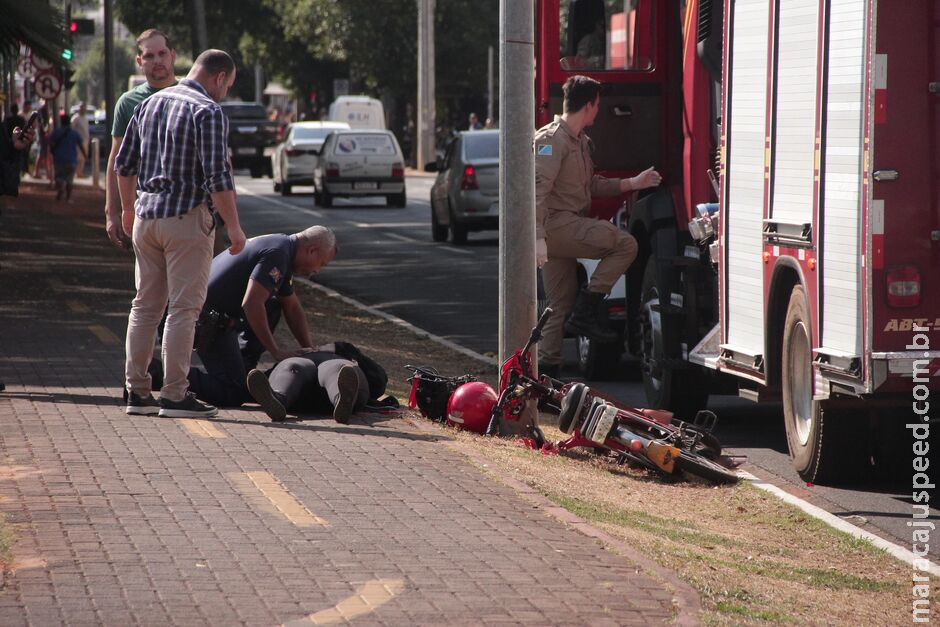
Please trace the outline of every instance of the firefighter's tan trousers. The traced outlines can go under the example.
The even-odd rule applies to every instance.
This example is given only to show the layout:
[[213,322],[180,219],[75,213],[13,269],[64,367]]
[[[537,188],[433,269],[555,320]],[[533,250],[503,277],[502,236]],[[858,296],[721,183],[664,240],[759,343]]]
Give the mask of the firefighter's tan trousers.
[[539,344],[539,358],[541,364],[562,364],[563,324],[573,308],[579,289],[577,274],[577,258],[599,259],[600,263],[591,277],[588,288],[591,292],[607,294],[615,283],[624,273],[637,256],[637,243],[634,237],[607,221],[590,218],[579,218],[563,227],[552,229],[546,228],[546,240],[548,260],[542,269],[543,284],[549,304],[554,310],[543,330],[543,337]]

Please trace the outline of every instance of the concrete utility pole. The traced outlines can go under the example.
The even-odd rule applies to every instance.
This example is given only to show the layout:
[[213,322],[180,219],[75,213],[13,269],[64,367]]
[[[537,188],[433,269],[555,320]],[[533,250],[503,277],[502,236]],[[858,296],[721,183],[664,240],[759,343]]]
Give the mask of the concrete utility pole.
[[436,160],[435,145],[436,119],[434,43],[434,28],[435,0],[417,0],[418,4],[418,96],[417,119],[417,169],[422,170],[426,164]]
[[208,41],[204,0],[192,0],[193,18],[193,58],[195,59],[200,53],[208,48]]
[[536,318],[535,215],[535,174],[533,150],[534,130],[534,25],[533,3],[510,0],[500,0],[500,72],[499,89],[501,110],[499,193],[500,218],[499,231],[499,358],[501,362],[518,347],[525,343]]
[[[114,56],[113,33],[113,23],[112,0],[104,0],[103,26],[104,30],[104,96],[106,112],[106,127],[110,137],[110,132],[113,127],[113,119],[115,102],[114,95]],[[110,144],[107,149],[111,149]]]
[[535,165],[533,151],[535,114],[534,91],[534,3],[515,0],[500,0],[500,57],[499,94],[500,98],[499,181],[499,357],[500,364],[516,349],[525,343],[536,320],[535,207]]

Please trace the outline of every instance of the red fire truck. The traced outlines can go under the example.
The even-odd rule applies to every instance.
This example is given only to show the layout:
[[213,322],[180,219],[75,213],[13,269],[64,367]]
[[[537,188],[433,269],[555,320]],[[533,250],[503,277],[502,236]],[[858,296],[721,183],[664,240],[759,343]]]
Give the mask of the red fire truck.
[[[735,391],[753,400],[781,399],[793,466],[806,481],[832,481],[860,476],[874,461],[889,466],[904,451],[884,444],[903,441],[910,460],[908,423],[929,424],[929,395],[940,390],[940,120],[940,0],[910,0],[904,3],[852,0],[538,0],[536,98],[538,126],[561,112],[561,85],[570,74],[585,74],[603,82],[602,109],[589,133],[595,144],[595,162],[602,175],[632,175],[653,164],[665,176],[662,188],[627,199],[628,227],[640,243],[640,255],[627,275],[627,347],[639,357],[649,404],[687,414],[704,406],[710,393]],[[617,207],[597,203],[595,213],[606,218]]]

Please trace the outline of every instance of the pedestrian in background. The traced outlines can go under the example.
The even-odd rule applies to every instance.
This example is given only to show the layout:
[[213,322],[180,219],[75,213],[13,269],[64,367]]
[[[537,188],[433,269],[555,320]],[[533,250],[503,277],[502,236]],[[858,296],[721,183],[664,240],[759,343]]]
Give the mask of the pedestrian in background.
[[483,128],[483,124],[480,122],[478,117],[476,113],[471,112],[469,115],[468,126],[468,130],[472,131],[476,130],[480,130]]
[[[24,121],[23,129],[25,127],[25,123],[30,119],[33,109],[31,100],[24,100],[23,107],[21,114]],[[21,153],[21,174],[26,174],[29,170],[29,150],[23,150]],[[29,142],[32,143],[37,134],[36,130],[32,129],[31,135],[33,139]]]
[[84,177],[84,168],[87,155],[89,155],[89,124],[87,116],[87,108],[85,103],[81,103],[77,112],[70,118],[71,126],[74,131],[78,133],[82,140],[81,144],[84,150],[79,154],[76,166],[76,175],[80,177]]
[[[610,222],[588,217],[592,196],[613,196],[658,185],[662,177],[651,167],[633,178],[609,179],[595,174],[591,155],[592,143],[583,130],[593,124],[600,107],[600,82],[584,76],[572,76],[563,85],[563,114],[535,133],[536,215],[536,258],[538,267],[542,269],[543,283],[553,313],[546,324],[539,346],[540,372],[558,378],[562,362],[563,331],[586,336],[600,343],[614,341],[617,335],[606,326],[606,320],[600,315],[600,304],[618,278],[622,276],[637,255],[637,242],[633,237]],[[579,292],[577,272],[577,258],[601,259],[588,284]]]
[[[25,123],[20,126],[12,126],[7,133],[7,125],[0,125],[0,200],[4,196],[17,196],[19,191],[21,159],[22,154],[26,152],[35,138],[35,130],[26,127]],[[0,380],[0,391],[5,390],[5,384]]]
[[33,172],[33,178],[40,179],[39,172],[41,168],[51,183],[54,182],[54,177],[51,152],[49,148],[49,137],[52,131],[50,114],[48,105],[44,102],[38,110],[40,114],[39,120],[36,130],[36,136],[38,139],[38,153]]
[[64,193],[67,203],[71,198],[74,178],[79,154],[86,155],[82,139],[78,132],[71,128],[69,116],[64,113],[60,116],[60,127],[54,130],[49,137],[49,143],[54,165],[54,178],[56,186],[56,201],[61,200]]
[[[128,126],[115,161],[122,211],[122,229],[132,235],[137,293],[131,307],[127,328],[125,377],[128,394],[126,413],[168,416],[213,416],[218,409],[198,401],[188,389],[187,376],[190,368],[196,320],[204,302],[212,256],[214,220],[208,202],[223,216],[234,256],[244,248],[246,238],[240,226],[235,201],[234,183],[228,153],[228,120],[218,103],[224,99],[235,80],[236,70],[232,57],[222,50],[209,49],[200,54],[186,78],[177,85],[158,92],[138,106]],[[158,325],[169,304],[162,344],[164,379],[159,403],[152,396],[152,379],[148,372]]]
[[106,180],[106,231],[111,242],[116,246],[124,248],[131,248],[130,235],[123,230],[121,216],[121,204],[114,167],[116,156],[120,147],[128,125],[136,107],[150,96],[165,88],[176,84],[174,69],[176,53],[170,41],[162,31],[152,28],[146,30],[139,35],[136,41],[138,51],[136,62],[140,72],[146,77],[146,82],[122,94],[115,105],[112,132],[112,142],[105,176]]

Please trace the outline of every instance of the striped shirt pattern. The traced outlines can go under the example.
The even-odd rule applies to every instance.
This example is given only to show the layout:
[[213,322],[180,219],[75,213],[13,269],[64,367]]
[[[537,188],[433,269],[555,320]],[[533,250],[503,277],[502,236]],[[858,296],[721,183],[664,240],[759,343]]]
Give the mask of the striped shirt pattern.
[[234,182],[227,154],[228,120],[222,109],[196,80],[184,79],[178,84],[156,93],[136,107],[115,162],[115,170],[119,176],[137,175],[137,195],[134,212],[140,219],[153,219],[181,216],[202,203],[210,204],[210,193],[234,190]]

